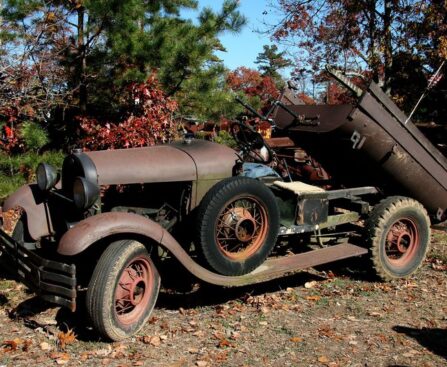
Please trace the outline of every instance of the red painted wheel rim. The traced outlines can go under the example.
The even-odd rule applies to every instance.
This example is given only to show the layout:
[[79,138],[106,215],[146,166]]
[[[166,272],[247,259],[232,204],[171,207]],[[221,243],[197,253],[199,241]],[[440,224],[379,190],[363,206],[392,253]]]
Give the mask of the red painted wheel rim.
[[243,260],[248,258],[258,251],[262,247],[268,232],[268,218],[267,213],[263,205],[256,198],[243,196],[227,202],[223,210],[218,214],[215,235],[216,242],[220,251],[228,258],[232,260]]
[[400,267],[406,266],[412,259],[419,245],[419,234],[417,226],[413,220],[409,218],[403,218],[393,223],[388,231],[385,241],[385,254],[389,262],[393,265]]
[[115,313],[119,322],[127,325],[136,322],[143,315],[149,304],[151,295],[153,290],[153,275],[151,265],[149,261],[143,257],[138,257],[133,259],[123,270],[118,281],[115,291]]

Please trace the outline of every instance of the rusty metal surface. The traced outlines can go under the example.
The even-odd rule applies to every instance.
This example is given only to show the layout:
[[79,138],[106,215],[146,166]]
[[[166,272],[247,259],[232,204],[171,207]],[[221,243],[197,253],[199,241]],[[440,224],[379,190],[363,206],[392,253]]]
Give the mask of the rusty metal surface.
[[307,131],[323,133],[332,131],[338,128],[347,121],[349,115],[354,106],[348,105],[295,105],[293,106],[287,106],[296,114],[303,117],[306,121],[315,123],[318,122],[318,126],[312,126],[300,125],[293,116],[283,109],[279,108],[275,118],[275,124],[281,129],[286,129],[290,131]]
[[158,224],[146,218],[130,213],[106,213],[83,220],[62,237],[57,251],[63,255],[74,255],[83,251],[96,241],[110,235],[120,233],[126,233],[146,236],[154,240],[173,254],[186,269],[198,278],[212,284],[224,286],[240,286],[268,281],[306,268],[330,262],[366,254],[368,250],[349,244],[343,244],[296,255],[267,260],[264,264],[247,275],[241,276],[225,276],[214,273],[197,264],[171,235]]
[[433,158],[447,170],[447,160],[445,157],[432,143],[411,121],[411,120],[407,122],[407,117],[404,112],[399,109],[395,104],[382,90],[376,83],[372,82],[369,88],[370,93],[381,102],[386,109],[394,116],[423,147]]
[[218,144],[203,140],[194,140],[189,144],[185,144],[181,142],[172,143],[171,146],[189,155],[194,162],[197,168],[197,180],[213,180],[226,178],[232,176],[234,167],[238,159],[235,151],[221,144]]
[[265,139],[266,143],[272,148],[282,148],[295,147],[295,142],[294,144],[293,140],[288,137],[275,137],[273,138]]
[[193,186],[193,194],[191,200],[191,209],[197,207],[210,188],[223,179],[232,176],[238,158],[235,151],[223,145],[201,140],[193,140],[190,144],[186,144],[179,142],[170,145],[190,156],[196,166],[197,172],[197,182]]
[[[394,178],[407,192],[424,205],[431,214],[437,214],[439,207],[444,211],[447,207],[447,193],[445,188],[439,184],[428,170],[398,145],[396,141],[374,120],[358,109],[352,114],[352,120],[348,124],[344,125],[342,130],[348,135],[352,135],[352,131],[357,131],[362,136],[366,138],[361,150],[369,156],[373,161],[378,162],[380,168]],[[365,168],[368,169],[369,165],[365,163]],[[442,174],[442,170],[438,173]]]
[[89,217],[77,224],[63,235],[58,246],[57,252],[62,255],[71,256],[76,255],[82,252],[95,242],[105,237],[117,234],[130,233],[143,235],[148,237],[159,243],[160,243],[166,231],[160,225],[155,222],[135,214],[118,212],[109,212]]
[[90,152],[85,153],[91,158],[96,167],[98,175],[98,184],[103,185],[132,184],[151,182],[152,183],[162,182],[191,181],[196,180],[196,168],[194,163],[190,156],[179,150],[169,145],[157,146],[141,148],[126,149]]
[[422,144],[409,133],[407,129],[397,122],[369,93],[365,93],[362,98],[359,105],[364,110],[383,128],[385,133],[389,134],[391,138],[405,150],[409,156],[421,165],[426,170],[427,174],[433,176],[443,188],[447,190],[447,172],[442,165],[439,164]]
[[6,211],[18,208],[22,208],[26,212],[27,224],[29,233],[32,239],[37,240],[42,237],[49,236],[52,232],[52,225],[48,211],[40,190],[36,184],[32,184],[28,185],[24,185],[6,199],[3,206],[3,211]]
[[[433,216],[445,212],[447,208],[447,171],[429,151],[422,142],[418,141],[406,128],[390,115],[369,93],[365,93],[360,104],[360,108],[369,114],[371,118],[360,110],[355,110],[352,115],[352,124],[347,124],[344,129],[355,129],[358,133],[366,138],[361,149],[372,158],[416,199],[420,201],[429,211]],[[437,149],[432,146],[428,149]]]
[[1,266],[7,270],[18,280],[22,282],[35,292],[41,297],[46,300],[69,308],[74,312],[76,308],[76,287],[77,283],[76,278],[76,267],[72,264],[67,264],[56,261],[46,259],[39,256],[33,251],[27,249],[0,229],[0,249],[2,252],[0,259]]
[[232,171],[237,159],[235,152],[231,149],[221,145],[201,140],[193,140],[190,144],[178,143],[141,148],[125,149],[90,152],[86,152],[96,166],[99,185],[105,185],[170,182],[191,181],[199,179],[211,179],[228,177],[232,175]]
[[[342,112],[323,115],[320,116],[321,126],[311,126],[289,125],[294,119],[283,111],[280,116],[287,116],[280,123],[286,122],[287,131],[291,133],[296,132],[293,136],[294,141],[315,157],[336,181],[347,187],[370,185],[380,187],[388,195],[402,194],[413,197],[421,202],[429,211],[432,216],[441,220],[445,217],[447,208],[447,160],[419,131],[411,122],[404,124],[407,116],[374,84],[362,95],[357,108],[353,109],[347,118]],[[307,118],[315,118],[319,111],[331,111],[336,106],[294,106],[294,110],[299,114],[305,114]]]
[[329,206],[329,202],[327,198],[307,198],[305,197],[298,200],[297,206],[296,225],[308,225],[313,226],[321,223],[325,223],[328,219]]

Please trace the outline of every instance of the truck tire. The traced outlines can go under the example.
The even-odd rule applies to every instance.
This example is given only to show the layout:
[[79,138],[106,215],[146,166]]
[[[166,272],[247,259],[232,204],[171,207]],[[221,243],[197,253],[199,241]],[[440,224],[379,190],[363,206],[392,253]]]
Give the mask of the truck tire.
[[420,203],[413,199],[405,197],[393,196],[385,199],[375,206],[370,215],[365,225],[366,233],[366,240],[371,252],[372,266],[377,276],[384,281],[389,281],[394,279],[407,277],[414,273],[421,265],[425,257],[429,247],[430,237],[430,220],[425,209]]
[[130,240],[122,240],[113,243],[107,247],[101,256],[94,270],[90,280],[86,296],[86,304],[88,313],[95,328],[102,337],[114,341],[120,341],[133,335],[139,331],[148,320],[157,300],[160,284],[160,277],[144,245],[136,241]]
[[245,177],[231,177],[216,184],[206,195],[200,205],[198,213],[198,241],[202,252],[209,265],[220,274],[231,276],[236,276],[248,273],[263,263],[276,243],[279,230],[279,210],[275,197],[269,188],[257,180]]

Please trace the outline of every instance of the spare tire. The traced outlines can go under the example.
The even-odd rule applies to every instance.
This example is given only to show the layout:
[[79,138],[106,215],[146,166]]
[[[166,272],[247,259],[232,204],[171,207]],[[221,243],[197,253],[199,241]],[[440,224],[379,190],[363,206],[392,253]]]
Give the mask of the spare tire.
[[257,180],[245,177],[231,177],[216,184],[206,195],[200,205],[198,213],[198,243],[205,258],[211,267],[220,274],[231,276],[243,275],[250,272],[262,264],[270,253],[276,242],[279,230],[279,211],[276,199],[271,190],[264,184]]

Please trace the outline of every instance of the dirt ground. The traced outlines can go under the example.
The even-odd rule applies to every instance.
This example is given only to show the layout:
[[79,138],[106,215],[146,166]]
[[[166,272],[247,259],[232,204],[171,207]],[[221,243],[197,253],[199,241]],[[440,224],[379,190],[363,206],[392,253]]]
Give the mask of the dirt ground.
[[139,335],[127,341],[113,344],[101,342],[91,329],[85,316],[50,306],[41,302],[21,285],[0,275],[0,366],[169,366],[173,367],[242,366],[391,366],[447,366],[447,234],[434,231],[432,248],[428,259],[421,270],[412,278],[391,283],[380,283],[371,279],[362,261],[348,261],[301,273],[297,275],[265,284],[237,289],[227,289],[202,285],[188,294],[162,292],[151,320]]

